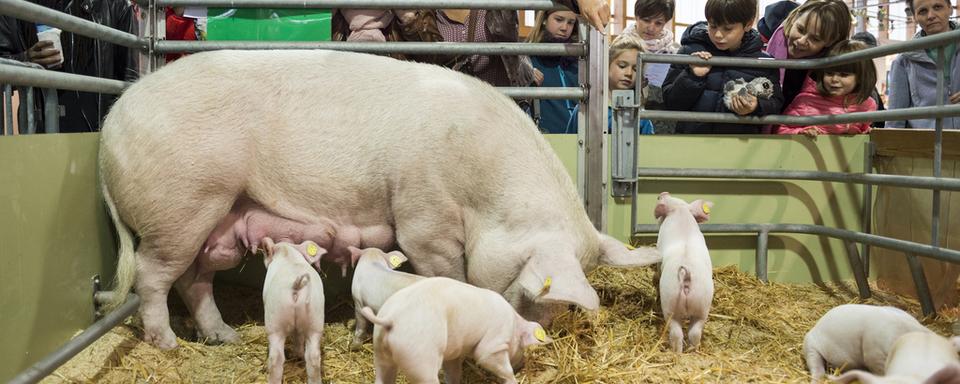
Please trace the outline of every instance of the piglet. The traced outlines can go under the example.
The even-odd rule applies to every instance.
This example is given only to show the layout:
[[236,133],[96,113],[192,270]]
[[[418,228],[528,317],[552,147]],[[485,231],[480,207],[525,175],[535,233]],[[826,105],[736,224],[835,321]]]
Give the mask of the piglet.
[[372,326],[361,313],[361,308],[370,307],[374,313],[378,312],[388,298],[401,289],[425,278],[424,277],[393,270],[408,260],[399,250],[386,253],[376,248],[368,248],[363,250],[353,247],[349,247],[354,268],[351,290],[355,305],[356,317],[354,337],[350,346],[352,350],[358,350],[369,335],[368,329]]
[[916,383],[931,384],[960,384],[960,360],[957,355],[960,337],[955,337],[948,339],[929,331],[907,332],[900,336],[893,345],[885,364],[885,375],[881,376],[860,370],[851,370],[838,377],[831,376],[830,379],[842,383],[848,383],[858,379],[861,384],[912,384]]
[[551,341],[538,323],[524,320],[502,296],[493,291],[479,288],[449,278],[433,277],[423,279],[397,292],[389,298],[376,316],[371,307],[364,307],[361,312],[374,326],[374,360],[377,384],[394,384],[398,371],[403,373],[411,383],[438,383],[438,369],[442,366],[448,384],[460,383],[462,363],[466,357],[472,356],[479,366],[493,373],[505,383],[515,384],[514,368],[520,368],[523,361],[523,351],[526,346],[542,344]]
[[324,323],[324,296],[322,282],[318,273],[312,266],[326,251],[310,240],[297,245],[284,242],[274,244],[272,239],[264,238],[262,242],[266,251],[264,262],[267,268],[263,291],[265,326],[269,342],[268,367],[268,382],[278,384],[282,382],[285,340],[289,334],[294,337],[294,350],[296,354],[302,353],[306,363],[308,383],[321,383],[321,347]]
[[826,371],[827,366],[850,368],[865,368],[876,374],[884,374],[884,365],[895,342],[901,336],[910,332],[931,332],[909,314],[895,307],[857,304],[844,304],[829,310],[804,337],[803,352],[813,383],[819,383]]
[[659,197],[654,213],[660,224],[657,247],[662,256],[661,273],[659,283],[661,306],[664,318],[668,324],[671,349],[678,353],[683,353],[683,322],[690,320],[688,335],[689,346],[698,348],[711,305],[714,291],[714,284],[712,278],[712,262],[705,241],[698,224],[707,220],[713,203],[700,200],[696,200],[689,204],[682,200],[671,196],[668,192],[662,192]]

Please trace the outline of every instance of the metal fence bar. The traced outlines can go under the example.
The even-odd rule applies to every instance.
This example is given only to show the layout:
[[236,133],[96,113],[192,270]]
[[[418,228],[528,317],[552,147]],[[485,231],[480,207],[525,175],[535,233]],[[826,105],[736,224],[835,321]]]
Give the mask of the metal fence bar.
[[27,123],[26,126],[26,131],[21,130],[19,134],[32,134],[36,133],[35,104],[35,89],[32,87],[26,87],[26,102],[21,104],[22,108],[26,110]]
[[677,178],[721,178],[744,179],[776,179],[799,180],[826,181],[875,185],[883,185],[914,188],[960,191],[960,179],[894,175],[809,171],[760,170],[756,169],[713,169],[691,168],[638,168],[638,174],[640,178],[662,177]]
[[36,23],[50,25],[69,32],[131,48],[142,50],[146,49],[148,42],[132,34],[114,29],[103,25],[22,0],[0,0],[0,14],[11,16],[15,18]]
[[935,307],[933,303],[932,296],[929,290],[929,286],[921,263],[916,254],[911,253],[907,253],[906,258],[912,277],[914,281],[916,290],[921,306],[922,313],[925,315],[929,315],[935,312]]
[[[588,87],[589,95],[586,101],[581,103],[581,110],[586,112],[586,121],[583,146],[585,151],[584,174],[585,195],[583,196],[587,215],[594,227],[603,232],[606,226],[606,216],[607,196],[606,191],[607,177],[607,152],[604,145],[604,134],[607,130],[607,103],[605,91],[607,87],[599,86]],[[587,81],[583,83],[597,85],[607,81],[607,63],[603,59],[607,50],[605,37],[593,28],[587,28],[589,32],[585,38],[588,42],[589,50],[588,60],[589,70],[586,75]]]
[[59,133],[59,107],[58,93],[57,89],[49,88],[43,88],[42,91],[44,102],[44,133]]
[[349,51],[366,53],[385,54],[401,53],[418,55],[431,54],[440,54],[459,55],[463,54],[492,55],[569,56],[586,56],[586,46],[581,43],[465,43],[443,42],[356,42],[334,41],[297,42],[260,41],[182,41],[164,40],[155,42],[155,52],[160,54],[173,53],[192,53],[204,51],[229,49],[238,50],[308,49],[319,49]]
[[499,91],[512,98],[547,99],[571,99],[582,100],[587,98],[588,91],[581,87],[496,87]]
[[[868,183],[863,185],[863,205],[861,214],[862,222],[862,232],[868,234],[872,233],[873,185]],[[873,174],[873,158],[875,154],[875,144],[871,142],[865,143],[864,160],[864,174]],[[865,244],[861,244],[861,256],[866,274],[868,278],[870,274],[870,248]]]
[[[798,233],[819,235],[862,243],[880,247],[914,254],[939,260],[955,263],[960,263],[960,251],[936,247],[918,243],[875,235],[817,225],[803,224],[700,224],[700,230],[705,233],[758,233],[765,230],[771,233]],[[634,233],[648,234],[658,232],[658,224],[639,224],[634,228]]]
[[780,115],[752,116],[738,116],[732,113],[714,112],[687,112],[659,110],[644,110],[638,112],[638,117],[642,119],[673,121],[694,121],[712,123],[757,124],[761,125],[774,124],[782,124],[803,126],[808,125],[827,125],[857,122],[868,122],[884,120],[904,120],[918,118],[924,118],[960,116],[960,105],[917,107],[879,111],[848,113],[837,115],[798,116]]
[[756,275],[758,279],[764,283],[768,283],[768,247],[769,231],[765,230],[760,230],[758,233],[755,263]]
[[3,92],[4,130],[3,128],[4,135],[13,135],[13,120],[12,97],[13,90],[11,84],[3,84]]
[[862,261],[859,254],[856,243],[851,241],[844,241],[847,252],[848,260],[858,288],[860,298],[864,300],[870,298],[871,293]]
[[[485,9],[492,10],[496,9],[513,10],[521,9],[530,10],[566,10],[567,8],[548,0],[303,0],[299,1],[291,0],[159,0],[155,3],[160,6],[194,6],[234,8],[354,8],[409,9],[437,9],[442,8],[465,9]],[[144,5],[148,0],[135,0]]]
[[[941,195],[940,190],[935,188],[932,192],[931,239],[931,245],[939,247],[940,208],[941,204]],[[935,135],[933,165],[933,177],[937,178],[941,177],[942,157],[942,142],[943,118],[938,116],[935,123]],[[945,48],[942,46],[937,49],[938,54],[937,67],[938,72],[937,83],[937,107],[942,108],[944,104],[945,90],[944,91],[945,81]]]
[[[705,62],[710,65],[715,66],[766,68],[806,69],[824,68],[910,51],[924,49],[947,45],[960,40],[960,29],[902,42],[889,44],[836,56],[814,59],[801,59],[775,60],[767,58],[748,58],[714,57]],[[665,63],[682,65],[697,64],[705,64],[704,60],[688,55],[649,54],[640,54],[644,62],[653,63]]]
[[123,304],[89,327],[80,334],[70,340],[59,349],[12,379],[8,384],[36,383],[54,371],[60,366],[99,338],[136,311],[140,304],[140,298],[135,294],[131,293]]
[[53,88],[111,94],[120,94],[125,88],[131,84],[123,81],[51,71],[4,64],[0,64],[0,83],[5,83],[24,86],[30,86],[44,88]]

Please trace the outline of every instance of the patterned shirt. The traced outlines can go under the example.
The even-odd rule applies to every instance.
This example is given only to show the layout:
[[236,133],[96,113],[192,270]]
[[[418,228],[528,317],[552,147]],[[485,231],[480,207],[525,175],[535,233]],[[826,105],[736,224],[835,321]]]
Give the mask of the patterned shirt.
[[[465,73],[478,78],[495,86],[510,86],[510,81],[501,56],[487,56],[473,55],[469,59],[467,64],[460,70]],[[445,42],[468,42],[468,25],[449,19],[444,12],[437,10],[437,26]],[[471,10],[470,14],[478,21],[475,25],[474,37],[473,42],[489,42],[486,25],[486,10]]]

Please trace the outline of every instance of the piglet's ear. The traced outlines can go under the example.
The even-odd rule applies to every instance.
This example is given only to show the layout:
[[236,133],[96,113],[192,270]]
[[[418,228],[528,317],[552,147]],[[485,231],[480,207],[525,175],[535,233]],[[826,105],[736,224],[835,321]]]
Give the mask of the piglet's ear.
[[405,262],[409,259],[402,253],[398,251],[392,251],[383,255],[385,257],[388,264],[392,269],[396,269],[401,266]]
[[691,212],[698,223],[706,222],[709,218],[710,213],[712,208],[714,204],[712,202],[698,199],[690,203],[689,206]]
[[548,336],[546,331],[539,323],[535,322],[527,321],[518,315],[517,321],[521,322],[520,324],[521,348],[525,348],[529,346],[546,344],[551,342],[554,340]]
[[960,363],[953,362],[947,365],[938,370],[931,376],[924,380],[923,384],[956,384],[960,383]]
[[357,263],[361,257],[363,253],[363,250],[359,248],[352,246],[348,246],[348,250],[350,253],[351,263],[351,267],[355,268]]
[[869,372],[860,370],[850,370],[839,376],[829,375],[829,380],[839,383],[849,383],[854,381],[858,381],[862,384],[879,384],[881,379]]
[[269,264],[272,260],[274,252],[275,245],[272,239],[268,237],[265,237],[260,241],[263,246],[264,260],[264,264],[266,268]]
[[296,246],[297,250],[302,253],[308,263],[312,265],[318,265],[319,262],[322,256],[327,253],[327,250],[321,247],[317,243],[307,240]]

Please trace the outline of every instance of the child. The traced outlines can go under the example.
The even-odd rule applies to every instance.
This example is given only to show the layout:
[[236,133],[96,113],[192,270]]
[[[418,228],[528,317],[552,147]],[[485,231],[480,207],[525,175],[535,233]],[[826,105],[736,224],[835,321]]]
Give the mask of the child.
[[[876,72],[872,59],[813,71],[812,76],[807,78],[801,91],[783,113],[787,115],[804,116],[839,114],[877,110],[877,105],[871,97],[876,83]],[[870,122],[858,122],[829,125],[805,126],[794,126],[780,125],[777,130],[777,134],[804,134],[810,136],[821,134],[855,134],[870,132]],[[844,40],[837,44],[829,51],[828,56],[835,56],[868,48],[865,43],[852,40]]]
[[[569,43],[577,41],[577,15],[570,11],[541,11],[537,13],[535,26],[528,36],[528,42],[535,43],[547,42],[552,43]],[[574,99],[540,99],[539,104],[539,113],[538,126],[543,133],[576,133],[578,125],[577,117],[579,101]],[[541,79],[538,85],[548,87],[571,87],[579,85],[578,74],[578,58],[568,56],[531,56],[533,67],[540,73],[534,78]]]
[[[611,96],[613,90],[634,89],[636,80],[635,76],[637,71],[637,54],[643,50],[640,40],[630,35],[620,35],[611,44],[609,50],[610,63],[608,73],[608,84]],[[640,134],[654,134],[653,126],[649,120],[640,120]],[[608,131],[612,130],[613,114],[612,106],[608,111]]]
[[[665,106],[671,110],[706,112],[732,112],[742,116],[748,115],[759,116],[779,113],[782,106],[782,97],[777,70],[737,67],[715,67],[707,65],[672,65],[666,79],[664,89]],[[680,54],[690,54],[706,60],[714,56],[753,58],[764,58],[769,57],[761,51],[762,43],[758,32],[752,28],[757,14],[757,0],[708,0],[705,7],[706,22],[699,22],[689,27],[684,34]],[[752,95],[734,96],[729,109],[724,105],[723,90],[726,81],[742,79],[748,82],[762,75],[773,83],[773,94],[768,98],[758,98]],[[678,122],[677,133],[698,134],[730,134],[761,133],[761,125],[735,124],[721,124],[690,121]]]
[[[809,0],[791,12],[771,37],[766,49],[767,53],[777,59],[786,59],[817,58],[823,56],[835,44],[849,37],[851,23],[850,18],[850,10],[843,0]],[[783,105],[789,105],[800,90],[809,73],[807,69],[794,69],[788,70],[780,69],[780,82],[784,98]]]
[[[675,4],[674,0],[638,0],[635,4],[634,14],[636,23],[627,27],[623,33],[640,39],[645,52],[657,54],[676,54],[681,46],[675,42],[673,32],[664,26],[674,17]],[[646,98],[644,106],[648,109],[663,110],[663,81],[669,69],[669,64],[656,63],[645,65],[645,77],[648,82],[645,88]],[[656,133],[675,133],[676,122],[672,121],[653,121]]]

